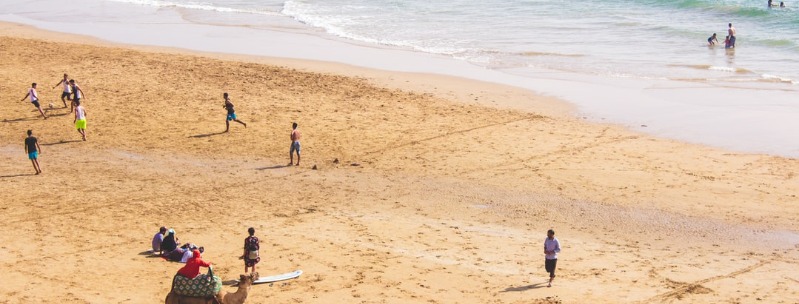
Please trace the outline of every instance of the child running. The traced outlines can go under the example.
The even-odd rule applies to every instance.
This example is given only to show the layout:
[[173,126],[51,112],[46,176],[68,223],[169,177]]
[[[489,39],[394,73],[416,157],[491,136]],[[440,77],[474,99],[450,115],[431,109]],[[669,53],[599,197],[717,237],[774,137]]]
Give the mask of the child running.
[[73,103],[75,106],[75,117],[73,122],[77,130],[82,136],[83,141],[86,141],[86,128],[87,124],[86,117],[86,113],[85,109],[81,105],[79,100],[75,100]]
[[223,106],[227,111],[226,126],[226,130],[223,132],[228,132],[229,130],[229,122],[232,120],[237,122],[245,126],[245,128],[247,127],[246,123],[237,119],[237,117],[235,113],[234,106],[230,100],[229,95],[226,91],[223,95],[225,101],[225,105]]
[[66,73],[63,75],[63,79],[58,82],[53,88],[55,88],[60,85],[63,85],[63,91],[61,95],[61,99],[64,105],[64,108],[68,107],[67,106],[66,100],[72,100],[71,96],[72,90],[68,79],[68,75]]
[[39,165],[38,160],[38,155],[41,150],[38,142],[37,138],[32,135],[32,130],[28,130],[27,133],[28,137],[25,140],[25,150],[34,167],[36,171],[36,176],[42,172]]
[[36,107],[44,119],[48,118],[45,114],[40,105],[37,90],[36,92],[37,83],[32,83],[31,87],[28,91],[26,95],[20,100],[23,101],[29,96],[30,96],[30,100],[32,104]]

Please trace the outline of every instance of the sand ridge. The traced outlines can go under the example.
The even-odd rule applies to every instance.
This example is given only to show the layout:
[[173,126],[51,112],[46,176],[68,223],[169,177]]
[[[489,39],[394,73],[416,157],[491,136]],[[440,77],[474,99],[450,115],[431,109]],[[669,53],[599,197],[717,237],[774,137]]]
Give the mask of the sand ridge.
[[[5,130],[0,136],[2,219],[7,233],[0,237],[0,267],[6,275],[0,291],[7,303],[158,303],[166,295],[172,275],[181,265],[142,255],[158,225],[174,226],[182,240],[201,244],[225,280],[236,278],[243,269],[238,257],[247,226],[253,226],[264,243],[259,273],[272,274],[304,269],[301,279],[253,289],[250,303],[550,303],[688,302],[699,303],[797,302],[799,292],[788,287],[799,281],[797,260],[797,160],[735,153],[644,136],[615,126],[590,124],[549,109],[539,112],[508,106],[491,106],[479,101],[506,98],[507,104],[545,104],[548,99],[487,85],[473,91],[455,91],[458,79],[444,78],[430,89],[434,76],[391,74],[325,66],[316,72],[311,64],[295,68],[249,61],[137,50],[114,46],[19,38],[5,31],[0,50],[0,98],[10,102],[0,118]],[[81,142],[58,99],[59,89],[49,89],[65,71],[85,89],[89,142]],[[545,280],[540,245],[547,228],[555,228],[564,247],[555,288],[540,288]],[[43,143],[42,176],[27,176],[32,170],[21,149],[26,129],[32,129]],[[32,80],[42,84],[43,104],[54,103],[50,120],[40,120],[30,104],[19,101]],[[303,133],[303,166],[285,167],[292,121],[297,121]],[[225,135],[221,94],[228,91],[246,128],[236,124]],[[476,103],[468,100],[482,92]]]

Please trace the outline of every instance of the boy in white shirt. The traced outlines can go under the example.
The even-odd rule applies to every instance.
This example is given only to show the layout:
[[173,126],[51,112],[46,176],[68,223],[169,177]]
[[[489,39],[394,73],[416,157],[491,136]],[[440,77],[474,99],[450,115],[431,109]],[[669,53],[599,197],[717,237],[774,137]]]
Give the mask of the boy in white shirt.
[[83,141],[86,141],[86,130],[85,132],[87,122],[86,121],[86,113],[85,109],[81,105],[79,100],[75,100],[73,103],[75,106],[74,113],[75,111],[75,118],[73,122],[77,130],[82,136]]
[[44,119],[48,118],[45,114],[40,105],[37,90],[36,92],[37,83],[32,83],[31,87],[26,94],[21,100],[23,102],[26,98],[30,96],[30,100],[32,104],[36,107]]

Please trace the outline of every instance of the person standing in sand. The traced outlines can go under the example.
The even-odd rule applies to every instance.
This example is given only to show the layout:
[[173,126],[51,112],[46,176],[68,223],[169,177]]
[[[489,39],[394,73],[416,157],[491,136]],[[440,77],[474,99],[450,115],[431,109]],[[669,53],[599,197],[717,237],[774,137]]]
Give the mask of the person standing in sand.
[[557,254],[561,251],[559,241],[554,236],[554,232],[551,228],[547,233],[547,237],[544,242],[545,262],[545,268],[550,276],[549,281],[547,287],[551,287],[553,281],[555,276],[555,272],[557,261]]
[[56,84],[53,88],[55,88],[60,85],[63,85],[63,90],[61,95],[61,99],[64,105],[64,108],[68,107],[67,106],[66,100],[72,100],[71,95],[72,91],[71,86],[68,79],[68,74],[64,73],[63,78],[63,79]]
[[86,142],[86,128],[87,124],[86,117],[86,112],[78,99],[72,103],[75,105],[74,113],[75,111],[75,117],[73,122],[77,130],[82,136],[82,140]]
[[295,121],[292,126],[293,129],[291,133],[290,138],[292,142],[290,148],[290,162],[289,166],[293,164],[293,154],[296,150],[297,160],[296,166],[300,166],[300,153],[301,147],[300,142],[301,136],[301,132],[297,129],[298,125]]
[[30,100],[32,104],[36,107],[44,119],[48,118],[43,111],[39,102],[39,99],[37,91],[36,92],[37,83],[32,83],[32,84],[27,93],[21,100],[22,101],[23,101],[28,97],[30,96]]
[[244,241],[244,252],[243,257],[245,264],[245,274],[251,266],[253,273],[257,272],[255,271],[256,265],[260,260],[259,252],[260,246],[260,242],[258,238],[254,236],[255,230],[252,226],[248,230],[249,235]]
[[246,123],[237,119],[237,117],[235,113],[234,106],[230,100],[229,95],[226,91],[223,95],[223,96],[225,103],[224,107],[227,111],[226,126],[226,130],[223,132],[228,132],[229,130],[229,122],[232,120],[237,122],[245,126],[245,128],[247,127]]
[[36,171],[36,175],[40,174],[42,171],[40,168],[38,161],[38,155],[41,150],[38,142],[37,138],[32,135],[32,130],[28,130],[27,133],[28,136],[25,140],[25,150],[28,156],[32,163],[34,168]]
[[736,35],[736,31],[735,27],[732,26],[732,23],[729,23],[728,26],[728,32],[730,39],[730,48],[735,48]]

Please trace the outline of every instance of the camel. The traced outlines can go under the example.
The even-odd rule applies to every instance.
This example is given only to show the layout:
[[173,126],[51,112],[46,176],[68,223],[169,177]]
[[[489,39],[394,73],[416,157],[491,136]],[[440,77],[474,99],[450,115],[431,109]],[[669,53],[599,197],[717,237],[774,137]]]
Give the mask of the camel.
[[229,293],[223,290],[216,295],[216,299],[222,304],[244,304],[247,298],[250,288],[253,284],[253,281],[257,280],[259,277],[258,273],[252,272],[249,276],[244,274],[240,275],[240,279],[237,291],[233,293]]
[[222,290],[212,298],[191,297],[177,295],[170,291],[165,300],[165,304],[244,304],[248,295],[249,290],[253,283],[253,281],[259,277],[257,273],[252,273],[249,275],[240,274],[240,279],[237,291],[233,293],[229,293],[223,290]]

